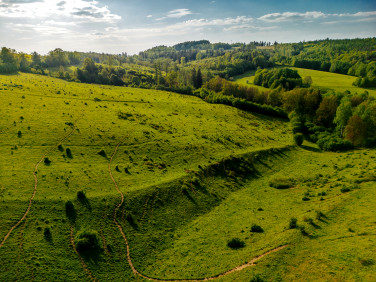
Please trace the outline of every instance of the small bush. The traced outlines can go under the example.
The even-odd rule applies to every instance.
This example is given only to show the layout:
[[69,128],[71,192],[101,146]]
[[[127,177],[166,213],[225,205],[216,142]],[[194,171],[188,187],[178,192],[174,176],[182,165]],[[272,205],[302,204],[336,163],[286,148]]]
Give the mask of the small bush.
[[77,194],[77,198],[79,202],[83,205],[90,211],[91,211],[91,206],[89,201],[85,193],[83,192],[85,191],[78,191]]
[[86,202],[87,200],[86,193],[85,195],[84,191],[78,191],[77,194],[77,199],[81,202]]
[[305,196],[301,199],[304,201],[309,201],[311,199],[309,197]]
[[70,201],[68,201],[65,203],[66,215],[71,222],[74,223],[76,219],[76,211],[72,202]]
[[58,150],[61,152],[65,151],[64,150],[63,146],[61,144],[59,145],[58,146]]
[[84,254],[90,254],[99,252],[101,248],[100,247],[100,243],[98,233],[95,231],[89,230],[85,230],[78,233],[75,239],[75,243],[77,251]]
[[371,266],[375,264],[375,261],[372,259],[361,259],[359,260],[362,265],[365,266]]
[[309,235],[307,231],[306,232],[305,227],[306,226],[302,225],[298,227],[300,228],[299,229],[302,235],[304,236],[308,236]]
[[343,189],[342,187],[340,191],[343,193],[350,192],[351,190],[351,189],[347,187],[343,187]]
[[301,133],[296,133],[298,134],[294,134],[294,137],[293,135],[295,143],[297,146],[301,146],[303,143],[304,139],[304,135]]
[[262,227],[256,224],[253,224],[251,227],[251,232],[258,233],[263,233],[264,231]]
[[278,189],[287,189],[292,187],[295,185],[295,181],[293,178],[287,177],[276,177],[269,182],[269,186]]
[[73,158],[72,153],[70,148],[67,148],[66,150],[66,154],[68,158],[72,159]]
[[98,153],[99,155],[103,157],[107,158],[107,156],[104,150],[103,149],[99,152]]
[[295,218],[291,218],[290,221],[289,225],[289,229],[296,229],[298,227],[297,222],[298,220]]
[[234,238],[229,241],[228,240],[227,246],[231,248],[232,249],[239,249],[245,247],[245,242],[241,240],[238,238]]
[[49,242],[53,241],[52,240],[52,234],[49,227],[46,227],[44,230],[44,238]]
[[47,156],[44,160],[44,164],[48,166],[49,165],[51,164],[51,159],[50,161],[48,157]]
[[316,211],[316,219],[322,221],[328,217],[324,214],[324,213],[320,211]]
[[21,138],[22,136],[22,132],[20,131],[19,130],[17,134],[18,138]]
[[257,274],[249,281],[252,282],[264,282],[265,280],[258,274]]

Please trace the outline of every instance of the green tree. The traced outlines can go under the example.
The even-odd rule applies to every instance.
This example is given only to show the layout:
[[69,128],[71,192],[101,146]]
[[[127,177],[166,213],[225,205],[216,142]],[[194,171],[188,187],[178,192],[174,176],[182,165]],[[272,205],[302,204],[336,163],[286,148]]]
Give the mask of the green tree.
[[366,125],[364,121],[357,115],[353,115],[349,120],[347,125],[345,129],[345,138],[351,142],[354,146],[357,145],[361,145],[363,142],[365,138],[366,132]]
[[333,121],[336,114],[337,109],[338,105],[338,99],[337,97],[332,95],[333,96],[328,96],[324,98],[320,104],[320,105],[316,112],[317,122],[318,124],[323,126],[328,127],[332,126]]
[[203,81],[202,74],[200,69],[198,69],[196,79],[196,88],[201,88],[203,83]]
[[41,61],[41,56],[36,52],[34,52],[30,55],[32,55],[32,67],[36,68],[40,67],[42,62]]
[[352,105],[350,100],[346,97],[344,97],[341,101],[341,102],[337,109],[335,119],[334,117],[334,122],[337,126],[339,129],[341,133],[341,136],[343,136],[343,130],[347,124],[349,122],[348,121],[352,115]]

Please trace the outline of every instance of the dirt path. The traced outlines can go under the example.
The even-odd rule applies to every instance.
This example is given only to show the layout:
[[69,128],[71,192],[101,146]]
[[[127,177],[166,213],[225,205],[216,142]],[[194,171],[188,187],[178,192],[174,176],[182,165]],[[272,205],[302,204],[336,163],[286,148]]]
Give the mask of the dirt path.
[[284,245],[273,249],[258,256],[253,259],[247,263],[239,266],[220,274],[210,277],[201,278],[195,279],[162,279],[150,277],[139,272],[134,266],[132,260],[130,256],[130,249],[128,240],[122,227],[118,221],[116,216],[118,211],[124,202],[124,195],[119,188],[117,183],[112,174],[111,166],[113,159],[117,152],[119,147],[124,141],[128,136],[125,136],[122,141],[118,143],[109,161],[108,167],[110,176],[114,184],[117,191],[120,195],[121,199],[119,203],[115,209],[113,217],[114,221],[120,232],[123,238],[126,245],[127,253],[127,261],[131,268],[134,275],[139,276],[148,280],[153,281],[174,281],[179,282],[184,281],[191,282],[208,281],[217,279],[242,270],[248,267],[256,266],[256,262],[268,255],[281,250],[287,247],[289,245]]
[[84,260],[78,252],[75,245],[74,240],[74,230],[72,226],[70,228],[70,242],[73,249],[76,254],[79,258],[83,268],[87,275],[90,279],[92,281],[97,281],[89,269]]
[[12,226],[0,244],[0,249],[4,244],[11,234],[15,228],[17,228],[26,217],[30,211],[34,197],[35,197],[37,190],[38,183],[37,172],[39,166],[50,152],[54,150],[65,140],[74,133],[74,132],[76,128],[76,124],[79,119],[83,117],[81,116],[74,122],[74,126],[73,126],[71,131],[62,138],[58,143],[48,150],[36,164],[34,168],[33,174],[34,180],[34,189],[31,198],[29,199],[29,203],[27,208],[24,214],[21,218],[16,224]]

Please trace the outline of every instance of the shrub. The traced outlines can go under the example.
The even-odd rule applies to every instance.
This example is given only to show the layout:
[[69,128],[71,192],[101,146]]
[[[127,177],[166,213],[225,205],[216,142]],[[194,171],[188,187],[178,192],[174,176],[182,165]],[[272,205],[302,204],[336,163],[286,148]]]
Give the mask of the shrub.
[[44,160],[44,164],[48,166],[49,165],[51,164],[51,159],[50,161],[48,157],[47,156]]
[[84,230],[80,232],[76,235],[75,241],[76,249],[81,253],[86,254],[90,254],[99,252],[101,248],[100,247],[100,243],[99,239],[98,234],[96,231],[88,230]]
[[74,223],[76,218],[76,211],[72,202],[70,201],[68,201],[65,203],[66,215],[71,222]]
[[62,145],[60,145],[62,144],[58,145],[58,150],[61,152],[65,151],[64,150]]
[[295,218],[291,218],[289,224],[289,229],[296,229],[298,227],[297,223],[297,219]]
[[327,218],[327,217],[324,213],[320,211],[316,211],[316,219],[322,221],[322,220]]
[[301,226],[299,226],[299,230],[300,230],[302,235],[304,236],[308,236],[309,235],[307,231],[305,230],[305,226],[303,225]]
[[238,238],[234,238],[229,241],[228,240],[227,246],[231,248],[232,249],[239,249],[245,247],[245,242],[241,240]]
[[295,183],[295,180],[289,177],[277,177],[273,179],[269,182],[270,187],[272,187],[278,189],[287,189],[293,187]]
[[104,150],[103,149],[99,152],[98,153],[99,155],[103,157],[107,158],[107,156]]
[[372,259],[361,259],[359,260],[362,265],[365,266],[371,266],[375,264],[375,261]]
[[44,238],[49,242],[53,241],[52,240],[52,234],[49,227],[46,227],[44,230]]
[[70,149],[71,148],[67,148],[66,150],[66,154],[68,158],[72,159],[73,158],[72,153]]
[[91,211],[91,206],[89,201],[87,197],[86,198],[86,194],[82,191],[78,191],[77,194],[77,198],[79,202],[83,205],[90,211]]
[[80,202],[86,202],[87,200],[86,193],[85,195],[84,191],[78,191],[77,193],[77,197]]
[[297,146],[301,146],[303,143],[304,139],[304,135],[301,133],[297,133],[293,135],[295,143]]
[[251,227],[251,232],[258,233],[263,233],[264,231],[262,227],[256,224],[253,224]]
[[252,282],[264,282],[265,280],[258,274],[257,274],[249,281]]
[[348,140],[344,140],[339,137],[333,136],[329,133],[325,132],[320,134],[319,134],[317,142],[317,144],[320,148],[321,149],[325,151],[335,151],[333,152],[341,151],[345,151],[349,150],[353,148],[353,145]]
[[351,190],[351,189],[347,187],[343,187],[343,189],[342,187],[340,191],[343,193],[350,192]]
[[19,130],[17,134],[18,138],[21,138],[22,136],[22,132],[20,131]]
[[309,201],[311,199],[309,197],[305,196],[301,199],[304,201]]

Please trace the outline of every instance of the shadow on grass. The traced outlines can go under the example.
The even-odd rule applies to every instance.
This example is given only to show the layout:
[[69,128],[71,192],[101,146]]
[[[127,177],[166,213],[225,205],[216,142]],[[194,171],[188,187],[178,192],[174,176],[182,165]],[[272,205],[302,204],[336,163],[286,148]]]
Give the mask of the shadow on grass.
[[322,152],[319,148],[311,147],[312,146],[301,145],[301,148],[308,151],[314,152],[318,152],[318,153]]

